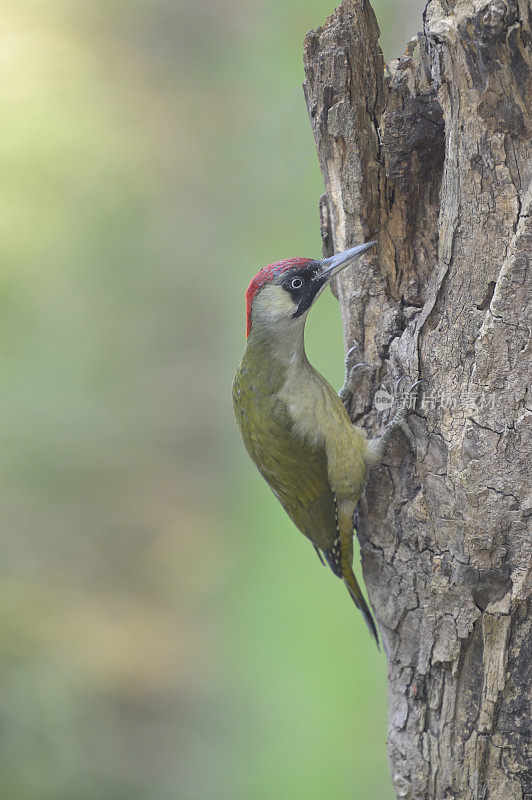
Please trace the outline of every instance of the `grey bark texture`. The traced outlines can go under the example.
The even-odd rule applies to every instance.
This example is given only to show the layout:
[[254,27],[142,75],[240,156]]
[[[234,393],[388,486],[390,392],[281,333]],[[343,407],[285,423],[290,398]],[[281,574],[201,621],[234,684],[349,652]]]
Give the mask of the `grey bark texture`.
[[399,376],[423,380],[422,396],[409,420],[418,442],[417,456],[399,431],[383,465],[373,472],[362,506],[360,537],[365,580],[389,661],[389,761],[397,797],[420,800],[526,800],[532,799],[531,725],[530,492],[530,336],[531,302],[529,260],[532,247],[531,218],[531,8],[525,0],[430,0],[423,15],[422,30],[403,55],[385,67],[378,43],[379,29],[371,6],[364,0],[345,0],[324,25],[305,37],[305,92],[326,191],[319,204],[325,255],[376,237],[380,243],[374,255],[357,262],[334,287],[342,308],[346,349],[358,344],[357,360],[369,362],[371,369],[361,369],[351,408],[351,417],[374,434],[385,421],[373,408],[372,397],[380,385],[392,392]]

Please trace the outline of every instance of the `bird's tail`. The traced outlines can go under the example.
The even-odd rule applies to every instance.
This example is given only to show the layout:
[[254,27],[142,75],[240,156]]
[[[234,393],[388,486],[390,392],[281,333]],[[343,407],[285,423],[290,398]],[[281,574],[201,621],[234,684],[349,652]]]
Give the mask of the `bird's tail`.
[[375,640],[378,649],[380,649],[379,640],[375,623],[369,607],[364,597],[353,572],[351,568],[347,569],[344,568],[342,577],[347,588],[356,606],[361,612],[369,630]]

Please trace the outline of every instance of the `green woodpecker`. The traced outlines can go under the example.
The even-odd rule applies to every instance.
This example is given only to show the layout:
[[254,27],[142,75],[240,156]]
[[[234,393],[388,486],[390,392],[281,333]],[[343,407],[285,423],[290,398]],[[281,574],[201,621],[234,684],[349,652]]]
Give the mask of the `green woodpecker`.
[[399,411],[381,437],[368,441],[363,430],[353,424],[339,396],[321,374],[314,369],[307,359],[304,346],[304,327],[309,310],[332,278],[376,243],[370,242],[322,260],[295,258],[274,263],[261,269],[249,284],[246,293],[246,351],[233,381],[233,400],[236,419],[245,446],[250,456],[297,528],[312,542],[321,560],[323,555],[335,575],[342,579],[378,644],[375,623],[353,572],[354,515],[371,467],[380,461],[389,436],[396,427],[405,425],[406,405]]

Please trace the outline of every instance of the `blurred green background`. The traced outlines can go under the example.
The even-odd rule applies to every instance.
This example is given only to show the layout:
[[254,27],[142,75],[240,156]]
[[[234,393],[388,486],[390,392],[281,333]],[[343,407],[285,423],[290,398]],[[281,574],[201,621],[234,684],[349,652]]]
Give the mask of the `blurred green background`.
[[[243,290],[258,267],[285,256],[321,254],[317,205],[322,186],[301,86],[303,36],[334,10],[327,0],[195,0],[4,0],[0,33],[1,307],[1,429],[0,796],[8,800],[286,800],[330,797],[378,800],[393,797],[386,762],[386,667],[341,584],[319,565],[311,546],[297,533],[247,459],[232,420],[229,385],[244,346]],[[311,315],[307,344],[312,361],[339,387],[344,377],[340,313],[329,293]],[[381,0],[375,4],[386,58],[399,54],[419,23],[419,3]]]

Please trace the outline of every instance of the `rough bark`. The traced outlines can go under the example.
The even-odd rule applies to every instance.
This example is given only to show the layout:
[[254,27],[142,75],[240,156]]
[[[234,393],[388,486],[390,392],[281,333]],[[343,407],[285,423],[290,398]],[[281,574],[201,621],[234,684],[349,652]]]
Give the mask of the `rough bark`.
[[361,510],[361,545],[365,582],[380,627],[389,664],[389,760],[397,797],[427,800],[530,800],[532,793],[530,741],[530,681],[531,655],[530,564],[530,401],[526,394],[530,365],[531,140],[531,10],[525,0],[430,0],[423,15],[423,31],[386,70],[378,43],[379,29],[371,6],[363,0],[346,0],[323,25],[305,39],[306,97],[326,190],[320,204],[325,255],[371,238],[379,239],[378,252],[345,272],[335,288],[342,307],[346,348],[360,344],[358,357],[373,367],[361,371],[351,417],[375,432],[384,420],[372,407],[372,396],[381,385],[392,391],[400,375],[423,380],[422,397],[409,421],[419,443],[416,456],[400,432],[383,465],[374,471]]

